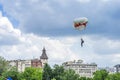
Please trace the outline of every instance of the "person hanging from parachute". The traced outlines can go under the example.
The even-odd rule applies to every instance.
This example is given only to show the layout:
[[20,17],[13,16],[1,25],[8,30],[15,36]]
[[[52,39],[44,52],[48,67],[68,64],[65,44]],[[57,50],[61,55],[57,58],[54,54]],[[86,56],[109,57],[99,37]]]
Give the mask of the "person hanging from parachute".
[[[86,26],[88,22],[88,19],[85,17],[81,17],[83,18],[78,18],[74,19],[74,28],[80,31],[83,30],[85,30]],[[84,40],[81,38],[81,47],[83,47]]]
[[81,47],[83,47],[84,40],[81,38]]

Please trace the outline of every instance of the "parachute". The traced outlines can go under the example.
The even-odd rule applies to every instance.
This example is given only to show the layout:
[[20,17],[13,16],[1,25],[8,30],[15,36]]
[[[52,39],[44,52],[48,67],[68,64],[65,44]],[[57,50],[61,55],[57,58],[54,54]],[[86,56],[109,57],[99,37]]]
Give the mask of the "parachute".
[[81,17],[83,18],[78,18],[74,19],[74,28],[78,30],[84,30],[85,29],[88,22],[88,19],[85,17]]
[[[85,29],[88,22],[88,19],[85,17],[81,17],[83,18],[78,18],[74,19],[74,28],[78,30],[84,30]],[[84,40],[81,38],[81,47],[83,47]]]

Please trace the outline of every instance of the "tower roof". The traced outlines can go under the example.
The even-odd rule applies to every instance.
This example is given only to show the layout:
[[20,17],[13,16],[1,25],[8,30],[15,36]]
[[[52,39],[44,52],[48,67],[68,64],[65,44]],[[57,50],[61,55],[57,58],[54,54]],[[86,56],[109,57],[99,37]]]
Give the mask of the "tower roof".
[[42,52],[42,56],[41,54],[40,59],[48,59],[48,56],[47,56],[45,48],[43,48]]

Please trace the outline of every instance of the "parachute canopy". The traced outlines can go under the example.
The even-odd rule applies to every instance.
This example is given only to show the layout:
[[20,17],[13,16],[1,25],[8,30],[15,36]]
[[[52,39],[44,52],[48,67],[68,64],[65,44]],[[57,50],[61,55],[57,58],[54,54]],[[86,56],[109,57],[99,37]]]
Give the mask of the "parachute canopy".
[[85,29],[88,22],[88,19],[85,17],[81,17],[83,18],[78,18],[74,19],[74,28],[78,30],[81,30]]

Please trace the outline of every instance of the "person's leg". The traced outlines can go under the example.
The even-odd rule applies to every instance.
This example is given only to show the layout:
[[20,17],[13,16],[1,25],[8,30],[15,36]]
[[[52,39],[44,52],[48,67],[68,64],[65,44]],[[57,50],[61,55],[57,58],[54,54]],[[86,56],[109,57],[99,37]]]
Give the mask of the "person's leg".
[[81,47],[83,47],[83,42],[81,42]]

